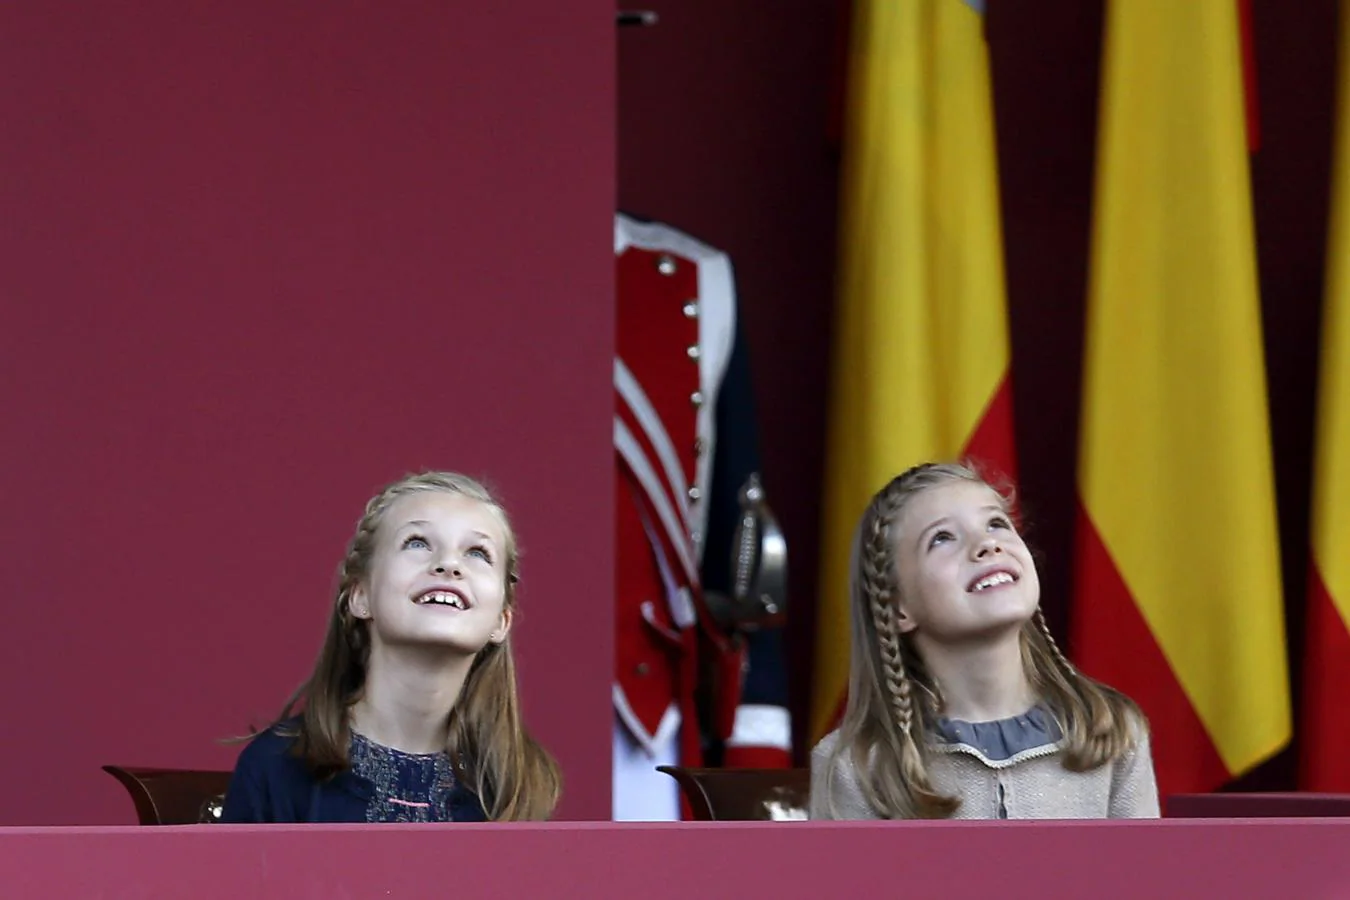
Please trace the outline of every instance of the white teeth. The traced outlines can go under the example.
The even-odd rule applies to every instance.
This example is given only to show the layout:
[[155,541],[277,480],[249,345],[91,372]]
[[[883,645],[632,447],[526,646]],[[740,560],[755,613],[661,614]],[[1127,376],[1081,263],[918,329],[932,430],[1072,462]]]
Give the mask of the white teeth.
[[466,609],[466,605],[463,599],[456,594],[448,592],[435,591],[425,594],[418,598],[417,602],[419,605],[434,604],[451,606],[458,609]]
[[975,592],[979,592],[991,587],[1011,583],[1015,580],[1011,574],[1004,572],[996,572],[980,580],[973,585],[971,590]]

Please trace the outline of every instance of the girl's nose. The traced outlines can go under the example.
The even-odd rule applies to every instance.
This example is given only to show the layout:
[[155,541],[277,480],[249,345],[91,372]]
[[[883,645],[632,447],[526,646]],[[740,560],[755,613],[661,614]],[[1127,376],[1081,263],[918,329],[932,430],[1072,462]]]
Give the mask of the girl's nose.
[[458,561],[439,561],[433,568],[434,574],[441,575],[449,574],[455,577],[462,577],[462,570]]
[[981,558],[993,554],[1001,554],[1002,550],[1001,545],[995,537],[991,536],[987,536],[976,545],[975,558]]

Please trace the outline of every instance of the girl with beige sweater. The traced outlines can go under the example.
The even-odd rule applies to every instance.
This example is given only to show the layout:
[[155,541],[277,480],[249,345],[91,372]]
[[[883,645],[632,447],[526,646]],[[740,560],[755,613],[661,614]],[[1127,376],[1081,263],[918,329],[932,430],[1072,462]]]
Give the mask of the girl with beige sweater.
[[1159,806],[1145,719],[1131,699],[1079,672],[1058,648],[1039,609],[1040,589],[1035,563],[1014,524],[1010,501],[968,466],[947,463],[918,465],[892,480],[871,500],[855,536],[851,569],[852,651],[848,702],[840,726],[813,749],[810,817],[817,819],[1004,818],[1114,818],[1159,816]]

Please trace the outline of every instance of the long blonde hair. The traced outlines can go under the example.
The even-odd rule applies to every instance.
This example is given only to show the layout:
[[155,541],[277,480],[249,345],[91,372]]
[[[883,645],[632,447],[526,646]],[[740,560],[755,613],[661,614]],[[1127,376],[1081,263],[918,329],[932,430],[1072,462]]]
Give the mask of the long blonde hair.
[[[354,591],[368,578],[379,526],[392,503],[400,497],[418,492],[437,491],[463,495],[491,506],[502,521],[506,537],[505,609],[515,610],[519,555],[516,539],[503,508],[482,484],[464,475],[448,472],[428,472],[409,476],[389,485],[368,502],[338,571],[338,587],[323,646],[310,677],[285,704],[279,720],[288,720],[303,700],[295,750],[321,778],[349,767],[349,709],[361,696],[371,649],[367,622],[353,615],[350,604]],[[457,775],[476,792],[490,820],[541,820],[550,817],[561,793],[561,774],[551,755],[525,731],[521,719],[514,663],[509,635],[500,644],[488,643],[474,660],[451,714],[447,749]]]
[[[828,769],[832,774],[841,755],[850,754],[864,794],[871,806],[885,818],[945,818],[956,812],[961,799],[939,792],[932,783],[930,769],[934,722],[940,713],[940,691],[908,635],[899,632],[896,616],[899,586],[895,548],[895,527],[907,502],[920,492],[951,482],[967,481],[988,486],[998,494],[1005,512],[1011,516],[1011,493],[998,491],[969,464],[930,463],[916,466],[893,479],[872,498],[854,536],[851,564],[852,645],[848,699]],[[1063,766],[1071,771],[1085,771],[1104,765],[1130,750],[1145,726],[1143,714],[1130,698],[1080,673],[1067,659],[1051,635],[1040,607],[1019,633],[1023,664],[1032,687],[1063,731]]]

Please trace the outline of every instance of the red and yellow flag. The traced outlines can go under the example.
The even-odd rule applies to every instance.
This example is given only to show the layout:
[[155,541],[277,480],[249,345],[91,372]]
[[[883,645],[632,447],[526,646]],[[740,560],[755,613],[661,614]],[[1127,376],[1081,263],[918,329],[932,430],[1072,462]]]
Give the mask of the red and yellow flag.
[[1241,35],[1237,3],[1164,0],[1110,0],[1107,17],[1091,256],[1079,484],[1080,508],[1073,650],[1082,669],[1135,697],[1151,720],[1161,793],[1211,790],[1277,752],[1291,738],[1290,704],[1244,109]]
[[1338,111],[1326,290],[1324,305],[1313,488],[1312,555],[1307,616],[1307,646],[1305,656],[1301,787],[1310,790],[1350,793],[1350,769],[1343,750],[1350,745],[1350,703],[1345,696],[1350,685],[1350,16],[1342,15]]
[[823,517],[821,587],[818,609],[815,681],[810,722],[813,740],[833,728],[846,693],[849,655],[848,560],[851,535],[870,496],[896,474],[919,462],[970,455],[1009,477],[1015,477],[1009,373],[1010,364],[993,119],[982,4],[973,0],[856,0],[852,28],[845,121],[839,281]]

